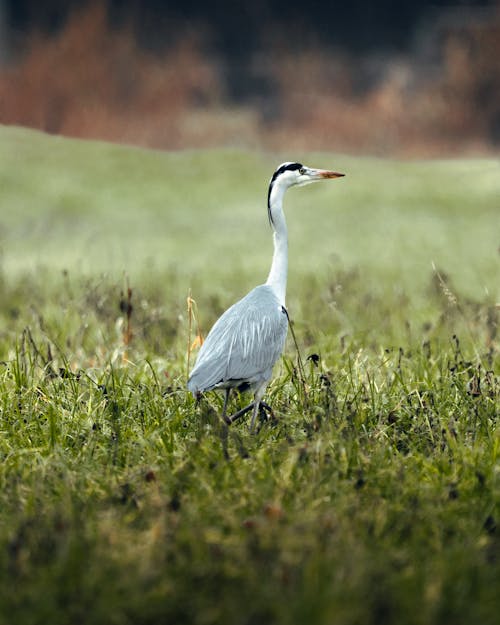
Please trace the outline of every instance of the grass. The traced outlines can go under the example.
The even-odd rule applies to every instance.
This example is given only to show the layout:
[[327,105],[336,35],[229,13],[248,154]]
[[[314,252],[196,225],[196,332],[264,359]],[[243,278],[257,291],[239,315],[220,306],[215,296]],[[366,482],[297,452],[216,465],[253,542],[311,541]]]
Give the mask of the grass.
[[[271,251],[265,211],[265,181],[282,156],[232,151],[161,153],[54,138],[16,128],[1,128],[0,230],[3,253],[0,306],[0,623],[242,623],[388,624],[495,623],[498,615],[500,466],[498,314],[498,163],[494,161],[391,162],[320,154],[303,155],[308,164],[346,170],[344,180],[290,192],[287,198],[291,253],[289,304],[302,356],[302,370],[291,340],[267,394],[278,420],[262,424],[253,437],[244,423],[228,429],[218,419],[222,399],[213,393],[197,405],[185,389],[188,325],[186,298],[191,287],[204,331],[226,306],[265,277]],[[132,288],[130,326],[127,330],[128,287]]]

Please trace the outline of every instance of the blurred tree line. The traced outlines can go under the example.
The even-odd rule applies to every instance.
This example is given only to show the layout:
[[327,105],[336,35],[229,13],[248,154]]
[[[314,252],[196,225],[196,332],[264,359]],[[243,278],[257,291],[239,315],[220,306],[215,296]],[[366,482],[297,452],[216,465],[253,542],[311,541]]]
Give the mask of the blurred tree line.
[[219,144],[264,145],[378,152],[443,153],[458,149],[473,152],[497,149],[500,139],[500,2],[477,0],[449,3],[441,0],[412,2],[354,0],[344,3],[261,0],[240,4],[222,0],[214,4],[189,0],[178,3],[144,0],[0,0],[0,123],[15,123],[76,136],[88,136],[169,148]]
[[[248,55],[274,35],[278,39],[293,37],[294,44],[299,46],[313,39],[317,44],[343,48],[351,52],[364,53],[376,50],[409,50],[417,26],[447,9],[467,9],[493,6],[495,0],[422,0],[418,2],[391,0],[352,0],[348,3],[319,0],[255,0],[243,3],[221,0],[213,3],[188,0],[173,2],[162,0],[107,0],[109,15],[114,24],[133,23],[143,44],[161,49],[175,32],[179,24],[188,25],[192,28],[208,29],[214,34],[213,45],[221,53],[238,56]],[[13,30],[19,32],[40,29],[49,33],[60,29],[71,12],[87,3],[82,0],[3,0],[7,22]]]

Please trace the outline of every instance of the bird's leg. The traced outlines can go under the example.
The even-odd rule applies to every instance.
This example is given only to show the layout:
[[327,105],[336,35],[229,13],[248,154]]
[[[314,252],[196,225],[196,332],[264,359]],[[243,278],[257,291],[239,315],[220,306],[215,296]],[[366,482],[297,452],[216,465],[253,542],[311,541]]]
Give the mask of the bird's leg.
[[225,390],[224,405],[223,403],[222,419],[228,424],[232,423],[231,422],[231,418],[226,416],[227,407],[231,388],[226,388]]
[[254,403],[251,421],[250,424],[250,432],[254,432],[254,426],[256,417],[260,407],[262,398],[264,394],[267,385],[265,383],[256,389],[254,396]]
[[264,385],[256,390],[254,397],[254,401],[252,402],[229,417],[225,417],[226,423],[231,424],[251,410],[253,409],[252,417],[250,425],[250,431],[253,431],[255,420],[260,407],[262,407],[266,410],[273,416],[273,412],[271,407],[261,399],[264,394],[267,385]]
[[238,411],[231,416],[226,418],[227,423],[232,423],[245,414],[251,410],[254,406],[255,402],[251,402],[251,403]]
[[[229,417],[223,417],[227,424],[231,424],[238,419],[243,416],[252,409],[255,409],[255,402],[251,402],[251,403],[238,411]],[[272,407],[268,404],[266,402],[260,401],[257,408],[262,408],[267,411],[272,419],[274,418],[274,413]]]
[[252,434],[254,430],[254,425],[257,414],[259,410],[260,402],[254,402],[252,416],[249,429]]

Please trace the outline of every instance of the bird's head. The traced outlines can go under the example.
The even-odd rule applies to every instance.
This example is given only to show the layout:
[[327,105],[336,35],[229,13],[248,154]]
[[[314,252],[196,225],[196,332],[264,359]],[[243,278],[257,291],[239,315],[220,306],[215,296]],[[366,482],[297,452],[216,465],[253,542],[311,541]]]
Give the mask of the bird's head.
[[271,179],[271,186],[279,185],[286,189],[292,186],[302,186],[319,180],[339,178],[344,176],[344,174],[327,170],[310,168],[300,163],[294,162],[285,162],[278,167]]
[[271,179],[268,191],[268,214],[271,225],[273,224],[273,216],[271,207],[273,199],[282,198],[285,191],[292,186],[302,186],[317,181],[327,179],[334,179],[344,176],[344,174],[326,170],[310,168],[300,163],[294,162],[285,162],[278,167]]

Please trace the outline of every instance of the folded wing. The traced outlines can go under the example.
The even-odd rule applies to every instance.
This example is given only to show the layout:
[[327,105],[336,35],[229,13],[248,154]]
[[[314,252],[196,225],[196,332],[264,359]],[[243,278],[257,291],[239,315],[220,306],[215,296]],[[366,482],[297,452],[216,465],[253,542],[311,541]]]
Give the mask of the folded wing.
[[273,366],[283,351],[288,325],[287,316],[285,311],[269,286],[261,284],[231,307],[219,318],[212,328],[201,348],[194,368],[188,382],[188,389],[194,393],[211,389],[247,385],[252,386],[268,380],[271,376]]

